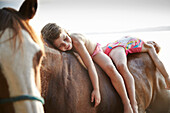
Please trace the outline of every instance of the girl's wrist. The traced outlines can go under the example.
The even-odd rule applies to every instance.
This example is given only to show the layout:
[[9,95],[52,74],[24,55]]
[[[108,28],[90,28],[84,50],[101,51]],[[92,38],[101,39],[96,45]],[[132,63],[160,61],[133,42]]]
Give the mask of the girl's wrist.
[[99,88],[95,88],[92,90],[99,91]]

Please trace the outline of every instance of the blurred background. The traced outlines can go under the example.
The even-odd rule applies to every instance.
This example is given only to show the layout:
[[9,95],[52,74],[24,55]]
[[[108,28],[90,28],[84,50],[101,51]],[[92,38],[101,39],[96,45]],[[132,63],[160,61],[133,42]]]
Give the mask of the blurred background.
[[[127,35],[130,36],[134,36],[142,39],[146,41],[152,40],[156,42],[160,45],[162,49],[159,55],[160,59],[162,60],[166,67],[166,68],[170,74],[170,51],[169,53],[170,47],[170,7],[170,0],[38,0],[38,9],[35,17],[30,22],[37,34],[40,35],[40,32],[43,26],[48,23],[55,23],[68,30],[72,32],[76,32],[85,34],[89,38],[94,41],[101,43],[103,46],[109,42],[114,41],[117,39]],[[20,6],[24,0],[0,0],[0,8],[5,7],[10,7],[14,8],[18,10]]]

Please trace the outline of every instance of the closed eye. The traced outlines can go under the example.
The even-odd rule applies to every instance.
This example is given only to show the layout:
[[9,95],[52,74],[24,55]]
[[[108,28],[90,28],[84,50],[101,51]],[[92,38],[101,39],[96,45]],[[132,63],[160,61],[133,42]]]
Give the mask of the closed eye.
[[65,41],[69,40],[68,39],[67,35],[64,40]]
[[63,43],[61,43],[58,48],[65,46],[65,44]]

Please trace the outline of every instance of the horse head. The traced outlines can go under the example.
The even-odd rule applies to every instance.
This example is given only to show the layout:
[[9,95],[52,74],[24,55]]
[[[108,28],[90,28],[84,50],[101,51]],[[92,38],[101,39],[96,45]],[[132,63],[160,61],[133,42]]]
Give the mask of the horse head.
[[40,68],[41,60],[44,52],[42,42],[40,38],[36,36],[33,30],[29,24],[29,20],[33,18],[36,12],[37,6],[37,0],[25,0],[18,11],[14,9],[10,8],[4,8],[0,9],[0,65],[0,112],[13,113],[42,113],[44,112],[42,102],[43,104],[43,99],[40,94],[41,90],[40,72]]

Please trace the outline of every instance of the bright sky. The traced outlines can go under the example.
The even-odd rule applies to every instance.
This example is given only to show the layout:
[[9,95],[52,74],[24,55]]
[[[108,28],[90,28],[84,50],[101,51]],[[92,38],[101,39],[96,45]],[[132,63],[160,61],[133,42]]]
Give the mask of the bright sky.
[[[49,22],[53,22],[68,30],[85,34],[89,37],[94,41],[98,42],[104,45],[105,44],[111,41],[113,41],[125,35],[129,35],[134,36],[141,38],[146,41],[149,40],[153,40],[157,42],[162,48],[160,55],[159,55],[166,67],[170,74],[170,52],[169,54],[170,47],[168,46],[170,41],[170,0],[38,0],[39,4],[38,9],[36,15],[33,20],[30,21],[30,23],[33,27],[39,36],[42,27]],[[0,7],[9,6],[18,9],[21,4],[23,0],[0,0]],[[127,31],[136,31],[141,31],[139,32],[124,32]],[[156,30],[158,31],[151,31]]]
[[[113,32],[131,30],[141,28],[155,27],[166,26],[170,26],[170,14],[169,16],[170,10],[170,0],[37,0],[39,1],[37,14],[36,14],[35,18],[31,22],[36,29],[36,31],[40,31],[40,30],[46,23],[50,22],[54,22],[69,30],[86,33],[103,32]],[[0,0],[0,7],[7,6],[13,7],[18,9],[20,5],[24,0]]]

